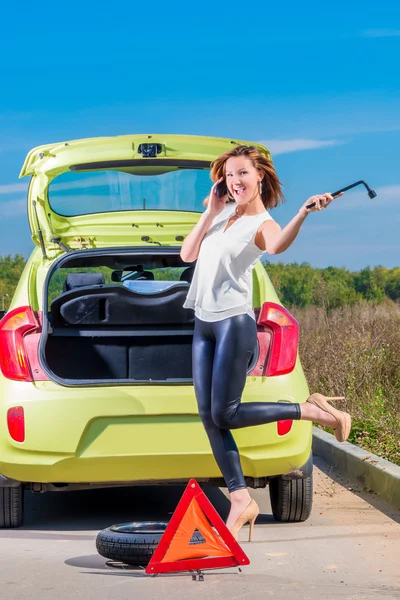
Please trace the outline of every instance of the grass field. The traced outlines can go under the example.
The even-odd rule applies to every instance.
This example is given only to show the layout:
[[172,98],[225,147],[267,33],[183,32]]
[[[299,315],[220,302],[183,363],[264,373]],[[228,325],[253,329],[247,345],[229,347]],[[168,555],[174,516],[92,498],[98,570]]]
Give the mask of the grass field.
[[359,445],[376,454],[400,465],[400,305],[388,300],[380,304],[361,302],[352,306],[330,311],[311,305],[301,309],[295,307],[290,310],[300,324],[300,354],[311,392],[318,391],[329,396],[346,396],[343,405],[353,416],[353,428],[349,441]]

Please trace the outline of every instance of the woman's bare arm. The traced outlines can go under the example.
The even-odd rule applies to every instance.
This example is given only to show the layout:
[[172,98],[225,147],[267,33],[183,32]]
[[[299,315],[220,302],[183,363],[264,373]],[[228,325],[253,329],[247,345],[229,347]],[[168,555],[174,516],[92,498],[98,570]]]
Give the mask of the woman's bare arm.
[[214,217],[210,213],[207,209],[201,216],[198,222],[185,239],[181,247],[180,256],[184,262],[192,262],[196,260],[198,256],[202,240],[209,230],[211,226]]
[[275,221],[271,220],[264,223],[256,235],[255,242],[258,247],[272,255],[284,252],[293,242],[296,238],[301,227],[307,215],[302,215],[299,213],[282,229]]
[[[272,255],[282,253],[293,243],[297,236],[304,221],[309,213],[319,211],[327,207],[334,198],[329,194],[327,194],[313,196],[307,200],[295,216],[283,229],[273,220],[266,221],[261,227],[256,235],[255,242],[258,247]],[[306,205],[313,202],[317,203],[313,207],[307,210]],[[335,197],[340,197],[343,193]]]

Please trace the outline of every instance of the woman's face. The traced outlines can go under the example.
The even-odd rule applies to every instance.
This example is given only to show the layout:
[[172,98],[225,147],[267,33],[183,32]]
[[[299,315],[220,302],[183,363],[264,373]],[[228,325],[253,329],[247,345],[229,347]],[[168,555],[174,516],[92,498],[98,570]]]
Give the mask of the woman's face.
[[243,205],[250,201],[259,187],[259,183],[262,178],[259,171],[254,167],[250,159],[242,156],[228,158],[226,165],[226,181],[228,189],[231,195],[237,203]]

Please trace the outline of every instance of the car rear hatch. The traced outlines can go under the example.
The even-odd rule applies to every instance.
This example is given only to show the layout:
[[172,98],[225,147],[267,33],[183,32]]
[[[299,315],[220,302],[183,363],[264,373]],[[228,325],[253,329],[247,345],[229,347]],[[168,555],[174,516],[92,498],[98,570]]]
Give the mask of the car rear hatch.
[[[212,160],[243,141],[195,136],[165,135],[150,135],[146,134],[87,139],[52,144],[35,148],[27,155],[20,176],[32,175],[28,196],[28,215],[34,243],[41,247],[44,256],[53,250],[66,249],[141,246],[166,246],[179,244],[194,226],[204,208],[203,202],[210,189],[209,167]],[[268,150],[259,144],[260,149],[268,154]]]

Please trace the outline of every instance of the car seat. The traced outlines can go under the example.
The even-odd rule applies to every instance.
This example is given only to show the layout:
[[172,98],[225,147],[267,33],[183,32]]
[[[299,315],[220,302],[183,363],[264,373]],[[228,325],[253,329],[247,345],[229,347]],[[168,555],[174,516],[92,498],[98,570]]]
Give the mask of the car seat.
[[98,285],[105,284],[105,279],[103,273],[87,272],[81,272],[79,273],[71,273],[67,274],[64,284],[63,288],[63,292],[70,291],[70,290],[86,286],[94,285]]

